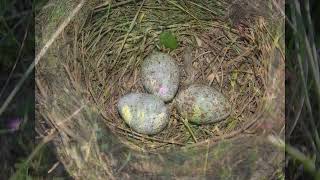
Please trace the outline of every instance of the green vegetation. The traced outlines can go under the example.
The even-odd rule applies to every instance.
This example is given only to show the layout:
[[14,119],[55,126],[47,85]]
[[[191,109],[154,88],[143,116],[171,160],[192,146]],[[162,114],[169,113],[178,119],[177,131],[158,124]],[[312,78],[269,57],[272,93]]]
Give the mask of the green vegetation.
[[167,48],[169,48],[173,50],[177,48],[178,46],[178,42],[176,36],[172,33],[168,31],[167,31],[160,33],[160,44]]
[[[11,179],[16,180],[46,178],[52,175],[47,172],[57,161],[54,154],[47,144],[36,145],[39,143],[36,139],[35,124],[35,91],[34,76],[32,72],[29,77],[24,74],[34,61],[35,46],[34,18],[33,14],[45,4],[48,0],[43,0],[31,1],[27,0],[21,1],[0,1],[0,110],[0,139],[1,145],[0,149],[1,169],[0,179]],[[18,89],[7,107],[4,106],[4,102],[13,91],[14,89]],[[21,86],[18,88],[19,81],[22,82]]]
[[[320,179],[320,121],[320,90],[319,51],[319,46],[317,46],[316,39],[319,39],[320,35],[318,33],[319,29],[313,29],[318,26],[316,22],[319,17],[315,15],[320,11],[315,11],[317,9],[319,9],[319,2],[311,0],[302,1],[294,0],[287,4],[286,12],[288,17],[287,19],[286,52],[287,82],[286,86],[287,94],[287,113],[288,121],[286,133],[286,140],[287,145],[285,147],[284,142],[278,144],[285,149],[288,155],[288,164],[286,171],[288,180],[294,177],[303,177],[309,180],[312,176],[316,179]],[[298,169],[303,166],[304,171]],[[316,12],[310,12],[312,9]]]

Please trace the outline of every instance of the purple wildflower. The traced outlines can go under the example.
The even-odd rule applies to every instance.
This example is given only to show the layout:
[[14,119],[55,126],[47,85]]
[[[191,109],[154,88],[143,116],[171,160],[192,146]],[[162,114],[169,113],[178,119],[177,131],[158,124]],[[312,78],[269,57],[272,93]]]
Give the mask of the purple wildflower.
[[22,121],[21,118],[17,117],[10,119],[9,120],[7,124],[7,127],[9,131],[13,132],[18,130]]

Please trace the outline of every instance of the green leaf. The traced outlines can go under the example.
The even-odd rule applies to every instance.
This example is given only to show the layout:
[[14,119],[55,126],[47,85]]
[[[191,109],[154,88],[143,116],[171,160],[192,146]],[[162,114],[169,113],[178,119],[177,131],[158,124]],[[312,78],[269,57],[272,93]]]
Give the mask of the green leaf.
[[175,35],[174,35],[170,32],[168,31],[164,31],[166,32],[162,32],[160,35],[160,44],[164,46],[165,48],[176,49],[178,47],[178,43],[176,38]]

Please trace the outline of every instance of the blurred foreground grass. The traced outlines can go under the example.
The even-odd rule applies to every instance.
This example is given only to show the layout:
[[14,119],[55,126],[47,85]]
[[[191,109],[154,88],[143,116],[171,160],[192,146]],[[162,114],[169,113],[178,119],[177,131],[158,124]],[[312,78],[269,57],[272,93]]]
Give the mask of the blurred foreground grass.
[[287,153],[286,176],[287,179],[320,179],[320,126],[319,120],[320,118],[320,99],[319,44],[320,35],[318,34],[319,26],[317,22],[319,11],[319,2],[314,0],[306,0],[304,1],[294,0],[287,3],[286,10],[287,19],[286,30],[286,118],[287,122],[286,127],[286,144],[280,143]]
[[[34,109],[35,105],[34,86],[34,73],[30,73],[32,74],[26,78],[21,87],[9,104],[0,115],[0,158],[1,164],[0,175],[0,179],[47,179],[54,173],[47,173],[50,169],[57,161],[49,145],[37,146],[38,142],[36,138]],[[0,107],[2,108],[5,101],[9,95],[17,85],[18,81],[22,79],[27,69],[34,60],[35,43],[34,20],[34,13],[45,4],[48,0],[39,0],[35,1],[25,0],[4,0],[0,2]],[[59,174],[64,174],[63,170],[59,170]]]

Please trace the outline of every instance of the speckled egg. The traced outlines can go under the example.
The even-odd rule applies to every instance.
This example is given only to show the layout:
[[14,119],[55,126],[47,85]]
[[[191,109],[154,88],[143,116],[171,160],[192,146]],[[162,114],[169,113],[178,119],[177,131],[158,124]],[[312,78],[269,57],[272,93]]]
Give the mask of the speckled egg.
[[154,52],[147,57],[146,57],[143,63],[142,62],[141,73],[142,81],[143,85],[147,92],[155,95],[162,99],[165,102],[171,101],[174,97],[178,89],[179,83],[179,76],[180,78],[179,68],[174,59],[169,55],[164,53],[158,52]]
[[122,118],[126,123],[130,127],[135,131],[144,134],[151,135],[156,134],[163,130],[167,126],[169,119],[169,114],[167,108],[162,100],[158,97],[150,94],[140,93],[131,93],[121,97],[117,105],[118,110]]
[[183,90],[177,95],[176,101],[177,109],[179,114],[190,122],[197,124],[205,124],[217,122],[227,118],[231,112],[231,105],[225,96],[214,88],[208,86],[196,84],[194,84]]

